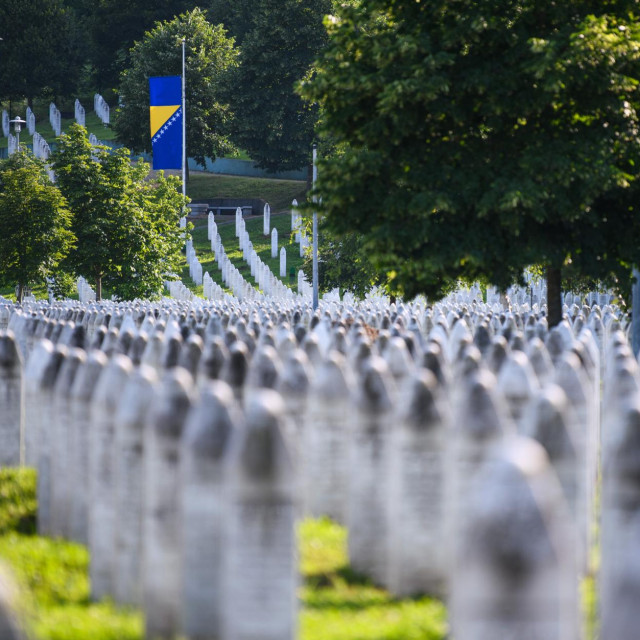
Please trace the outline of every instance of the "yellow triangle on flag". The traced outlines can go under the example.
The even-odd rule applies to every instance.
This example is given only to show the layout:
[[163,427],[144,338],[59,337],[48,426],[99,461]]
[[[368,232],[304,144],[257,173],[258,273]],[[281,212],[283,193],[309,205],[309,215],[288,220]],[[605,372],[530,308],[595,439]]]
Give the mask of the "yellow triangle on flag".
[[167,121],[180,107],[180,105],[170,105],[168,106],[150,106],[150,114],[151,136],[152,138],[155,134]]

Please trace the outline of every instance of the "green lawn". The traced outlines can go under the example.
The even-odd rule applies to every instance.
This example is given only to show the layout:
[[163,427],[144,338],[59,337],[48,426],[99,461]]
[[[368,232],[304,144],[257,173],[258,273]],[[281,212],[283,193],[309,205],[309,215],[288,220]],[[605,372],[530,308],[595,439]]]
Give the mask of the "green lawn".
[[290,210],[292,200],[297,199],[299,203],[304,200],[307,184],[303,181],[221,175],[191,171],[187,188],[187,195],[194,200],[200,200],[217,197],[242,198],[262,198],[270,204],[272,213]]
[[[0,473],[0,557],[11,569],[22,591],[20,604],[28,627],[36,640],[137,640],[143,638],[143,621],[140,611],[116,607],[110,602],[93,603],[89,601],[88,552],[82,545],[35,536],[35,472],[30,469],[2,469]],[[301,585],[299,589],[300,613],[300,640],[441,640],[446,634],[445,607],[438,601],[427,598],[398,600],[353,573],[348,566],[346,551],[347,531],[329,520],[307,520],[298,526]]]

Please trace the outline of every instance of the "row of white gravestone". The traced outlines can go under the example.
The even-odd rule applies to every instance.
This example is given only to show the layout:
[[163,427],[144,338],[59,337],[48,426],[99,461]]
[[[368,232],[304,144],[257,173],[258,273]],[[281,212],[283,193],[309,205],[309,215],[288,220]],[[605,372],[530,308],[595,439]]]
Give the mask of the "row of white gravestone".
[[[267,264],[263,262],[254,249],[248,233],[244,219],[240,216],[238,224],[239,238],[240,247],[243,253],[243,260],[249,264],[251,274],[256,280],[258,286],[265,296],[277,298],[292,298],[294,294],[282,281],[273,274]],[[283,246],[284,254],[281,252],[280,256],[281,260],[280,273],[283,269],[282,263],[284,259],[284,268],[286,271],[286,251]],[[276,231],[276,247],[277,245],[277,230],[273,229]],[[272,252],[273,250],[273,235],[272,237]]]
[[203,295],[206,300],[225,300],[231,296],[219,285],[212,279],[208,272],[205,272],[203,279]]
[[[43,341],[34,350],[28,377],[39,378],[37,407],[53,405],[57,419],[51,427],[40,412],[39,463],[40,531],[67,537],[79,521],[79,535],[86,535],[90,547],[93,596],[114,595],[119,602],[142,602],[146,613],[148,637],[173,637],[179,624],[189,637],[237,637],[260,630],[264,638],[294,637],[295,577],[293,533],[294,493],[290,465],[278,428],[281,399],[255,392],[246,408],[246,420],[221,420],[220,409],[232,411],[232,390],[220,382],[217,388],[203,388],[194,418],[185,424],[186,413],[193,399],[193,381],[184,369],[165,374],[160,384],[154,382],[155,369],[144,365],[134,375],[131,359],[113,353],[110,360],[96,350],[88,354],[77,347],[79,333],[59,337],[67,349]],[[222,435],[216,429],[236,432],[228,454],[239,466],[229,465],[230,481],[224,481],[220,461],[224,452]],[[172,324],[165,356],[169,367],[179,329]],[[182,477],[187,481],[180,492],[178,484],[178,460],[182,460]],[[116,351],[126,344],[124,321],[120,341],[113,345]],[[103,338],[103,350],[112,353],[107,345],[112,329]],[[221,565],[228,561],[230,570],[221,572]],[[90,489],[83,497],[79,486]],[[222,581],[227,572],[235,578]],[[178,544],[185,539],[184,554]],[[158,571],[164,578],[158,585]],[[85,460],[76,464],[77,455]]]
[[100,94],[94,94],[94,111],[98,117],[104,125],[109,125],[110,121],[110,109],[108,104]]
[[33,153],[35,157],[44,160],[48,160],[51,152],[49,144],[46,142],[45,138],[36,131],[33,135]]
[[[243,251],[243,259],[251,266],[251,273],[255,278],[255,272],[259,273],[258,284],[266,295],[280,295],[289,296],[287,289],[278,282],[272,275],[268,266],[256,255],[250,242],[242,214],[242,210],[238,208],[235,215],[236,235],[239,239],[240,247]],[[218,244],[218,234],[213,212],[208,214],[208,238],[211,242],[211,250],[215,252]],[[281,247],[279,254],[280,261],[279,268],[279,278],[285,278],[287,274],[286,267],[286,247]],[[274,227],[271,232],[271,258],[278,258],[278,230]],[[270,208],[267,202],[265,206],[265,219],[270,220]]]
[[[203,331],[213,358],[200,354],[209,375],[219,369],[225,343],[232,347],[222,358],[226,378],[237,398],[251,397],[255,387],[277,385],[285,401],[287,436],[300,464],[307,510],[317,515],[327,513],[348,523],[351,564],[394,590],[449,592],[452,624],[458,638],[506,637],[569,638],[577,627],[576,589],[585,523],[577,511],[568,519],[557,497],[560,486],[573,510],[586,508],[575,496],[587,495],[589,456],[581,452],[590,443],[571,424],[591,434],[589,416],[575,424],[567,416],[577,379],[578,388],[599,370],[590,330],[583,327],[577,340],[568,322],[546,336],[543,319],[534,317],[536,332],[527,334],[528,318],[523,315],[497,316],[487,305],[476,305],[473,314],[446,306],[427,311],[420,306],[347,312],[337,304],[326,307],[327,314],[315,320],[306,307],[288,312],[269,330],[269,313],[282,314],[264,303],[229,308],[223,315],[211,315]],[[181,356],[185,367],[194,370],[191,338],[177,351],[185,325],[168,319],[164,331],[164,355],[158,357],[157,340],[147,340],[147,363],[175,364]],[[101,341],[105,353],[128,351],[134,363],[131,315],[121,318],[120,336],[111,325]],[[512,441],[515,433],[537,436],[547,451],[560,482],[551,478],[545,458],[531,443]],[[513,379],[523,380],[524,395],[533,394],[529,404],[537,418],[522,422],[523,393],[515,394]],[[560,386],[537,392],[530,378],[553,380]],[[605,331],[614,331],[618,319],[605,309]],[[66,326],[59,340],[72,346],[73,330]],[[497,388],[511,412],[501,411],[492,370],[497,376]],[[601,322],[597,311],[589,311],[588,323],[594,328]],[[375,343],[367,339],[366,325],[380,332]],[[150,332],[154,316],[147,315],[140,326]],[[449,404],[456,410],[453,422],[448,421]],[[296,350],[296,343],[305,348],[306,359]],[[563,552],[568,542],[577,553]],[[528,361],[535,374],[525,375]]]
[[170,280],[165,282],[165,287],[169,293],[169,296],[174,299],[180,301],[193,301],[196,297],[190,289],[180,280]]
[[74,118],[78,124],[84,127],[86,120],[85,113],[85,109],[77,98],[74,103]]
[[52,128],[57,138],[61,135],[61,114],[54,103],[52,101],[49,106],[49,121]]
[[83,303],[87,302],[91,302],[96,300],[96,294],[94,290],[88,282],[83,276],[79,276],[76,282],[76,286],[79,300]]
[[606,640],[617,638],[629,640],[637,635],[637,615],[633,609],[637,606],[640,589],[640,569],[636,553],[640,530],[640,458],[638,451],[640,428],[640,379],[637,362],[630,350],[625,336],[620,333],[612,335],[610,350],[606,353],[602,448],[603,453],[602,467],[601,568],[599,586],[599,599],[601,615],[602,638]]

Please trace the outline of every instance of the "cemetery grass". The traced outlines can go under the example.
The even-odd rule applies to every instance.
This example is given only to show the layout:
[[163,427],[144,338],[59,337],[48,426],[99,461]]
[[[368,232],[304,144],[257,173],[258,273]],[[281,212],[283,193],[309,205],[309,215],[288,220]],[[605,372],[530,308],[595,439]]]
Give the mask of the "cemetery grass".
[[304,202],[306,191],[306,182],[302,181],[222,175],[196,171],[190,171],[187,187],[187,195],[193,200],[205,200],[218,197],[239,198],[262,198],[270,204],[273,213],[290,210],[292,200],[297,198],[298,202]]
[[[100,141],[109,142],[116,140],[116,134],[110,127],[103,124],[93,110],[93,103],[84,105],[86,110],[85,125],[89,134],[93,133]],[[45,138],[49,145],[55,142],[56,136],[49,122],[48,109],[48,104],[39,105],[37,100],[34,105],[34,112],[36,115],[36,131]],[[25,127],[21,133],[21,144],[32,144],[32,139],[25,125]],[[61,125],[62,132],[66,131],[70,125],[75,122],[75,118],[62,118]],[[24,120],[25,115],[26,105],[18,108],[14,103],[13,110],[14,116],[19,112]],[[0,135],[0,148],[6,148],[8,145],[8,139]],[[71,111],[73,111],[73,105],[71,105]]]
[[[297,273],[304,261],[299,255],[299,245],[295,243],[291,235],[291,216],[287,214],[272,214],[270,227],[278,229],[278,248],[285,247],[287,255],[287,274],[285,278],[280,278],[282,282],[297,291]],[[250,266],[243,261],[238,239],[235,235],[235,216],[218,216],[216,222],[227,256],[248,282],[257,287],[257,283],[250,273]],[[207,218],[194,220],[195,225],[192,231],[193,245],[204,272],[208,272],[214,281],[228,291],[222,280],[210,242],[207,238]],[[271,236],[263,236],[263,217],[257,217],[245,220],[246,227],[255,250],[264,263],[268,265],[274,275],[279,278],[279,254],[275,259],[271,259]],[[203,286],[196,286],[189,276],[189,271],[186,259],[180,275],[183,283],[197,295],[203,296]],[[295,274],[294,282],[290,282],[289,272],[293,266]]]
[[[21,588],[19,607],[32,637],[37,640],[142,640],[143,623],[141,614],[136,610],[117,607],[110,602],[93,603],[89,600],[88,551],[81,545],[35,535],[36,493],[36,472],[31,469],[2,469],[0,473],[0,560],[11,568],[15,580]],[[304,520],[298,527],[301,570],[299,636],[300,640],[437,640],[445,637],[446,629],[444,604],[428,598],[397,600],[351,571],[346,561],[346,529],[328,520]]]

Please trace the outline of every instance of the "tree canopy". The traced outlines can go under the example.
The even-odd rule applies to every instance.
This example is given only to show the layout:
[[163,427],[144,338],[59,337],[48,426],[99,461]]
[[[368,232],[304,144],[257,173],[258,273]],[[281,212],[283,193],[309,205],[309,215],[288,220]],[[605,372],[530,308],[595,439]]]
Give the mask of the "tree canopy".
[[312,63],[327,42],[327,35],[322,18],[332,10],[332,0],[214,0],[210,13],[213,19],[222,20],[240,46],[240,65],[231,70],[225,92],[226,98],[233,108],[232,139],[237,146],[245,150],[258,166],[273,171],[300,168],[309,165],[318,111],[314,105],[305,104],[295,90],[295,85],[308,74]]
[[221,101],[221,81],[223,72],[236,64],[237,52],[221,25],[213,26],[207,21],[203,12],[197,8],[190,12],[181,15],[169,22],[157,23],[131,51],[132,66],[121,75],[120,94],[121,104],[116,111],[114,127],[120,141],[137,152],[151,150],[149,123],[149,92],[148,77],[153,76],[182,75],[182,38],[186,38],[186,112],[187,154],[204,166],[205,158],[214,158],[233,149],[227,135],[230,113],[228,105]]
[[112,151],[102,146],[92,146],[88,140],[86,128],[73,124],[67,133],[58,138],[56,151],[51,156],[59,187],[74,214],[72,229],[78,239],[76,248],[69,255],[62,265],[66,270],[95,282],[97,298],[101,299],[103,283],[117,296],[124,299],[139,297],[154,297],[158,295],[168,274],[176,270],[180,261],[183,242],[179,222],[184,202],[179,190],[180,179],[174,176],[165,178],[161,172],[154,182],[148,179],[149,165],[143,162],[131,164],[127,148]]
[[27,2],[19,0],[4,0],[0,5],[0,60],[0,100],[26,98],[31,99],[45,93],[52,95],[68,95],[76,86],[81,72],[83,51],[79,28],[73,11],[61,0],[34,0]]
[[99,90],[117,88],[120,74],[130,65],[129,53],[135,42],[142,39],[146,31],[152,28],[155,22],[170,20],[177,15],[194,7],[196,3],[189,0],[156,0],[151,3],[144,0],[73,0],[86,28],[89,42],[88,56],[93,68],[93,77]]
[[[320,292],[326,292],[338,287],[343,292],[348,290],[360,298],[364,298],[373,286],[386,286],[385,274],[374,267],[369,258],[369,252],[362,235],[351,232],[337,238],[320,226],[318,241],[318,283]],[[302,268],[309,281],[312,281],[312,275],[313,265],[311,251],[305,257]]]
[[50,182],[43,163],[28,152],[19,151],[0,164],[0,225],[2,229],[0,236],[0,283],[4,286],[18,286],[18,302],[22,301],[23,292],[27,286],[44,282],[70,250],[76,237],[70,230],[72,217],[65,200],[57,187]]
[[[637,105],[640,64],[639,31],[632,1],[558,3],[547,0],[396,2],[392,0],[372,0],[358,5],[345,6],[329,20],[330,44],[318,62],[315,75],[301,86],[305,97],[323,107],[322,129],[345,150],[320,162],[318,192],[330,226],[336,233],[355,232],[364,234],[377,267],[388,273],[393,287],[408,297],[420,293],[438,297],[455,278],[485,278],[505,288],[531,263],[545,263],[557,287],[561,267],[569,261],[585,275],[597,279],[612,275],[628,282],[631,264],[640,262],[637,168],[640,162]],[[556,322],[560,291],[554,296],[550,281],[550,314]]]

